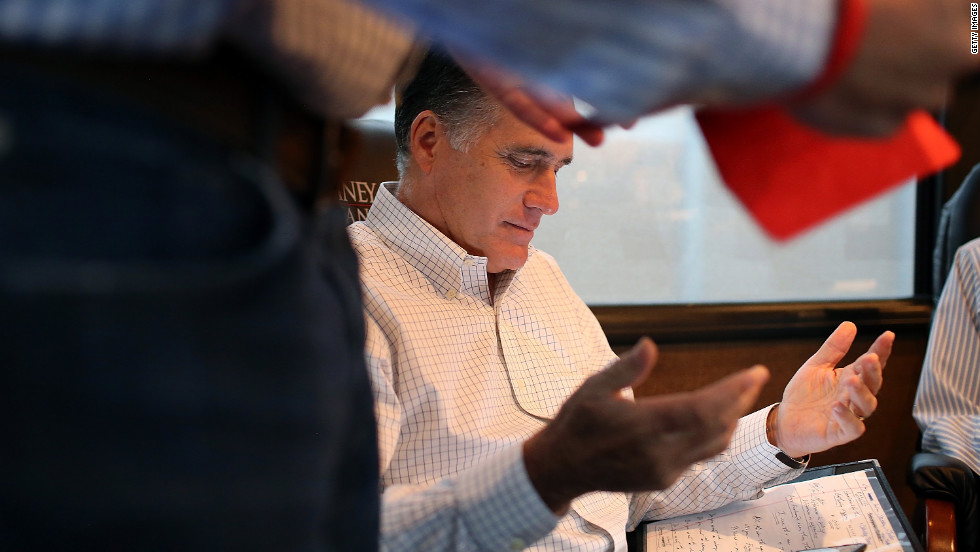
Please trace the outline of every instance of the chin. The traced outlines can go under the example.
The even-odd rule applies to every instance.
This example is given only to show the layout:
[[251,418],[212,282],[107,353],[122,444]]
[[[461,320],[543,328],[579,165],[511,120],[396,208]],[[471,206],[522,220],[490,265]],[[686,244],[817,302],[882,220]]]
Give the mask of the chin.
[[528,258],[528,250],[525,245],[524,247],[508,247],[494,255],[488,255],[488,272],[500,272],[506,270],[517,270],[524,266]]
[[526,263],[527,257],[525,256],[519,259],[509,258],[495,262],[488,262],[487,269],[487,273],[496,273],[508,270],[513,270],[515,271],[519,269]]
[[502,270],[511,270],[515,271],[518,270],[526,264],[527,259],[527,255],[521,256],[523,257],[509,259],[508,262],[502,263]]

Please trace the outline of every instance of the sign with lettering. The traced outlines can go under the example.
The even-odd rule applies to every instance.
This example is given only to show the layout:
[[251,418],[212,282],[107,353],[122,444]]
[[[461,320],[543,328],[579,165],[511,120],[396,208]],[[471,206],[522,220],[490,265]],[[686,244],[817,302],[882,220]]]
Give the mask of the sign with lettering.
[[353,181],[349,181],[342,183],[339,192],[339,202],[347,207],[347,223],[350,224],[354,222],[364,220],[370,207],[373,202],[380,183],[373,182]]

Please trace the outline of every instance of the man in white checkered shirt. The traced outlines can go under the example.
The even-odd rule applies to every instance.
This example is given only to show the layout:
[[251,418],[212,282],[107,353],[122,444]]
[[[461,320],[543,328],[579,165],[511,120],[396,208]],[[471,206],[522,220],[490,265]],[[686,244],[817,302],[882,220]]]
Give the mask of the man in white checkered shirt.
[[618,362],[593,314],[571,289],[552,258],[529,244],[541,218],[558,210],[555,172],[572,160],[572,141],[552,142],[489,100],[452,62],[437,54],[428,56],[414,81],[405,90],[395,119],[401,181],[384,184],[365,220],[348,230],[360,258],[367,324],[367,360],[375,394],[381,462],[382,547],[387,550],[626,550],[625,533],[643,520],[675,516],[757,496],[763,487],[798,476],[809,455],[853,440],[864,432],[863,417],[872,414],[894,335],[887,331],[854,364],[835,370],[856,335],[855,325],[844,322],[787,385],[782,402],[741,418],[769,376],[762,366],[745,370],[692,393],[634,400],[630,388],[648,376],[657,356],[653,343],[645,338]]

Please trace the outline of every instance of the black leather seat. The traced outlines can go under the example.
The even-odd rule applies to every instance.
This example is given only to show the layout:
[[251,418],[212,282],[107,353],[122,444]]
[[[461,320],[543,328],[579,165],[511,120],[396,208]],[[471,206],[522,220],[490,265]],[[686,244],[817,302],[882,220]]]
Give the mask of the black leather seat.
[[[909,466],[908,483],[917,495],[916,509],[913,518],[916,529],[928,552],[952,551],[956,550],[969,551],[980,550],[980,478],[963,462],[945,455],[919,451],[912,458]],[[980,236],[980,163],[971,171],[961,186],[947,202],[942,209],[933,257],[933,282],[934,300],[938,301],[957,250],[964,243]]]

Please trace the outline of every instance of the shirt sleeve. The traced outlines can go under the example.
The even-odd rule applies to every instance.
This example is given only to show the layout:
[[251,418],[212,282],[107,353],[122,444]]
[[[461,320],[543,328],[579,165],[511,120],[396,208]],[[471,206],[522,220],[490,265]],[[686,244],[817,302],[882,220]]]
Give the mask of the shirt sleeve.
[[766,419],[773,405],[741,418],[728,449],[714,458],[695,464],[688,468],[672,486],[662,491],[634,494],[631,501],[628,530],[632,530],[642,521],[669,518],[714,509],[734,501],[761,497],[763,488],[781,483],[799,476],[805,466],[793,470],[775,457],[781,450],[769,443],[766,434]]
[[0,42],[35,46],[84,48],[85,53],[109,52],[113,54],[178,53],[186,54],[199,53],[212,44],[221,31],[222,26],[235,9],[246,3],[242,0],[162,0],[79,2],[65,2],[61,0],[1,0],[0,5]]
[[589,0],[496,0],[492,2],[460,2],[453,0],[367,0],[374,5],[413,22],[433,39],[451,45],[458,50],[494,62],[536,81],[588,102],[605,121],[625,121],[677,103],[742,103],[767,98],[801,88],[821,74],[835,29],[838,0],[791,1],[781,0],[623,0],[612,2]]
[[358,117],[375,105],[389,102],[393,85],[414,72],[424,47],[416,42],[414,30],[353,0],[124,0],[66,2],[62,0],[0,0],[0,42],[32,47],[70,48],[94,55],[158,56],[162,58],[190,59],[207,55],[219,40],[227,40],[247,52],[310,109],[333,118]]
[[375,398],[378,427],[380,468],[382,483],[381,541],[382,549],[391,551],[410,550],[519,550],[549,533],[559,520],[542,501],[530,482],[524,464],[522,447],[518,445],[506,449],[468,470],[430,485],[384,485],[384,476],[396,450],[403,415],[394,385],[395,376],[391,369],[390,349],[379,326],[368,316],[366,358]]
[[913,414],[922,432],[922,449],[955,457],[967,463],[975,472],[980,473],[980,358],[980,240],[975,240],[959,248],[936,310],[913,410]]
[[262,2],[245,3],[225,24],[223,32],[272,72],[310,108],[331,117],[346,118],[359,116],[375,105],[388,103],[393,86],[416,68],[421,50],[411,26],[401,24],[385,14],[369,9],[356,0],[267,0]]

